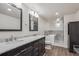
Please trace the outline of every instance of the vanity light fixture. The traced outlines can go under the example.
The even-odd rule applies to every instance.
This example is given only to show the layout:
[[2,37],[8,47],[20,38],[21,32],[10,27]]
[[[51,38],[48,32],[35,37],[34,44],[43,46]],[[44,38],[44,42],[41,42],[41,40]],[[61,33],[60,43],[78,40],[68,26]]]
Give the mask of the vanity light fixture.
[[38,17],[38,15],[39,14],[35,13],[35,17]]
[[31,10],[29,13],[33,16],[38,17],[39,17],[37,13],[38,12],[35,12]]
[[34,11],[31,10],[29,13],[33,16],[34,16]]
[[12,9],[8,8],[8,11],[12,11]]

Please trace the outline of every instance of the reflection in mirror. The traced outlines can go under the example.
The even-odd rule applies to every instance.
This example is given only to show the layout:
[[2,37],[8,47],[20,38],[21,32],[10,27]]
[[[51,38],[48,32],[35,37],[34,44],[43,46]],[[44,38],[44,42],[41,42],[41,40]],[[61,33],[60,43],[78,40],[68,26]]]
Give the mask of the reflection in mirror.
[[22,30],[22,11],[19,7],[18,9],[17,7],[7,3],[0,3],[0,30],[3,31],[18,31]]

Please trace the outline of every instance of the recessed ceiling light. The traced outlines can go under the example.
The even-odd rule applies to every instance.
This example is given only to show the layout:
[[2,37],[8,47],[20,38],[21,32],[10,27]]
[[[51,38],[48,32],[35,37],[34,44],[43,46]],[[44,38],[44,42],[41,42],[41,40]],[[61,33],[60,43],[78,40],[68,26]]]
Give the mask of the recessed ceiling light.
[[12,9],[8,8],[8,11],[12,11]]
[[57,13],[56,11],[56,15],[59,15],[58,11]]

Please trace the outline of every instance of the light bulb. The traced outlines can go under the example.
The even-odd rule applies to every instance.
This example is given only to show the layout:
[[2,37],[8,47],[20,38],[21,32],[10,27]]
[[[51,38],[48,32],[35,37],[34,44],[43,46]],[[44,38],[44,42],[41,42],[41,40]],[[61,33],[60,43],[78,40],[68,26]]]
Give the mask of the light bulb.
[[59,15],[58,11],[57,13],[56,11],[56,15]]
[[29,13],[33,16],[34,16],[34,11],[30,11]]
[[38,15],[39,14],[35,13],[35,17],[38,17]]

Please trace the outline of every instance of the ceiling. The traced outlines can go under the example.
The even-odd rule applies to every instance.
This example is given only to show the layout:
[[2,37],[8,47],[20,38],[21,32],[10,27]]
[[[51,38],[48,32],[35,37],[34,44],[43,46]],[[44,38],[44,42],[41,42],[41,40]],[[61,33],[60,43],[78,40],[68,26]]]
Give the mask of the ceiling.
[[37,13],[45,19],[48,20],[55,20],[56,18],[56,12],[58,12],[60,16],[61,16],[74,13],[79,10],[79,3],[25,3],[24,5],[28,6],[29,8],[37,12],[39,12]]

